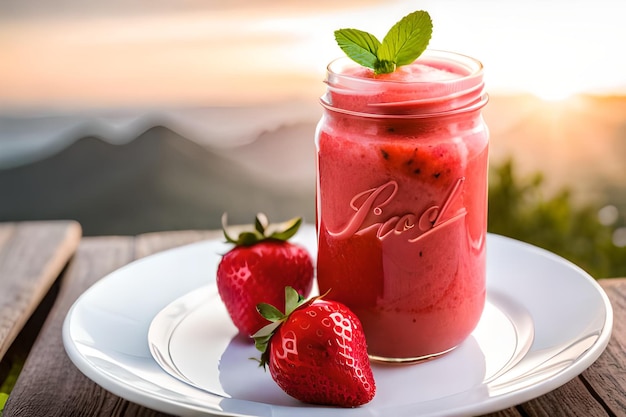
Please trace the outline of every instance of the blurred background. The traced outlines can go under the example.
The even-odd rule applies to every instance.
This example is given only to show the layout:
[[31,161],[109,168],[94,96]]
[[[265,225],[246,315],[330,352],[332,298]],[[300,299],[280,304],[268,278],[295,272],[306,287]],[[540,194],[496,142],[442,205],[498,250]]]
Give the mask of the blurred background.
[[611,0],[435,0],[415,1],[381,0],[318,1],[260,0],[114,0],[99,2],[79,0],[3,0],[0,4],[0,221],[43,219],[77,219],[87,235],[132,234],[164,230],[220,227],[220,215],[227,210],[231,222],[251,222],[256,211],[263,211],[276,221],[299,215],[314,223],[315,158],[313,140],[326,64],[341,53],[334,40],[333,30],[352,26],[383,37],[389,27],[406,14],[418,9],[428,10],[434,20],[434,34],[429,47],[465,53],[483,61],[491,100],[483,112],[491,131],[490,230],[545,247],[581,265],[596,277],[626,276],[626,61],[621,50],[626,39],[625,4]]

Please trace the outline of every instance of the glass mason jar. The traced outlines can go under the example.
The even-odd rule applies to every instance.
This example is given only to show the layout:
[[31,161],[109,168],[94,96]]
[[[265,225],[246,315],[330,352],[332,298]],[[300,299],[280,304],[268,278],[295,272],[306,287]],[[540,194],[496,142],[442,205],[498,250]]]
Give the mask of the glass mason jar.
[[485,302],[488,149],[489,135],[480,111],[488,100],[484,88],[482,63],[469,57],[449,52],[427,50],[415,63],[398,69],[394,74],[377,75],[344,57],[330,63],[327,70],[327,92],[322,98],[323,114],[316,131],[317,165],[317,224],[318,240],[317,279],[321,294],[330,289],[328,297],[346,304],[361,319],[371,359],[395,362],[413,362],[448,352],[469,336],[479,321]]

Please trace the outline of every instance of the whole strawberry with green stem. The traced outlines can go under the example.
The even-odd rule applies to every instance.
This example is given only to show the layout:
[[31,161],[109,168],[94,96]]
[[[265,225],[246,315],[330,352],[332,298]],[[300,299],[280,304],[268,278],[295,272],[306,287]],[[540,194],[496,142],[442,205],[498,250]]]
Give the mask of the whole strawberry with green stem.
[[261,315],[272,322],[254,335],[256,346],[262,353],[260,364],[264,367],[268,366],[273,379],[281,389],[291,396],[303,402],[344,407],[356,407],[372,401],[376,391],[376,387],[367,352],[367,345],[360,321],[346,306],[336,301],[326,300],[323,296],[315,297],[307,301],[291,287],[285,287],[285,313],[270,304],[262,303],[256,307]]
[[[257,214],[254,227],[228,228],[226,214],[222,218],[225,240],[236,245],[222,257],[217,269],[216,283],[219,294],[234,324],[243,335],[250,336],[269,322],[256,312],[257,303],[268,302],[278,305],[284,303],[284,286],[291,286],[301,293],[309,295],[313,284],[313,262],[306,248],[288,241],[298,230],[302,222],[302,218],[295,218],[279,224],[271,225],[265,215]],[[231,236],[232,231],[240,230],[236,237]]]

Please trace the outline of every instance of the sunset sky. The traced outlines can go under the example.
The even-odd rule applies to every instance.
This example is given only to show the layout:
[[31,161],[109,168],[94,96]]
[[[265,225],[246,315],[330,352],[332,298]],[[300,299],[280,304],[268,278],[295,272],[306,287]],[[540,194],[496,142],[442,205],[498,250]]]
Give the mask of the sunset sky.
[[[570,186],[577,201],[594,199],[610,201],[609,207],[623,219],[626,212],[626,177],[624,129],[626,118],[626,60],[624,56],[626,1],[612,0],[91,0],[0,0],[0,171],[27,165],[55,154],[83,138],[96,137],[110,143],[125,145],[155,126],[162,126],[213,151],[234,152],[247,145],[280,139],[292,146],[313,146],[311,140],[321,109],[317,98],[324,92],[325,68],[332,59],[343,55],[332,36],[335,29],[351,27],[367,31],[382,39],[391,25],[414,10],[427,10],[432,16],[435,32],[428,48],[453,51],[477,58],[484,63],[486,87],[492,99],[483,111],[491,133],[490,162],[500,162],[514,154],[519,173],[545,172],[547,191]],[[303,173],[289,178],[308,178],[310,165],[294,162]],[[268,164],[261,178],[268,178],[278,172]],[[617,97],[582,97],[579,93]],[[256,161],[258,148],[247,156]]]
[[599,94],[626,94],[626,59],[621,55],[626,38],[625,7],[615,0],[487,0],[459,1],[447,0],[403,1],[374,0],[338,2],[327,0],[308,2],[257,0],[215,1],[117,0],[96,3],[77,0],[2,0],[0,8],[0,111],[54,107],[71,108],[137,106],[241,105],[292,99],[310,100],[322,93],[325,65],[341,53],[332,37],[333,30],[343,27],[355,27],[383,37],[389,27],[407,13],[419,9],[429,10],[435,26],[430,48],[451,50],[476,57],[484,62],[488,88],[491,94],[532,93],[548,99],[556,99],[580,92]]

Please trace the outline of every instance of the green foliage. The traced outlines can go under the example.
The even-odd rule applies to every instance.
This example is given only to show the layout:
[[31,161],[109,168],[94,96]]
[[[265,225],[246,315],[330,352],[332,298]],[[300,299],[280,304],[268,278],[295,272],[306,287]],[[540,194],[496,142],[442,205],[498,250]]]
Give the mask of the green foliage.
[[20,372],[23,367],[25,359],[20,356],[14,358],[8,373],[4,381],[0,380],[0,417],[2,417],[5,405],[10,393],[14,386],[17,380],[18,376]]
[[5,407],[6,402],[8,399],[8,394],[6,393],[0,392],[0,417],[3,415],[4,405]]
[[596,278],[626,276],[626,248],[614,246],[612,239],[613,229],[600,223],[597,216],[598,208],[592,205],[578,206],[573,204],[569,190],[563,189],[553,196],[547,197],[542,194],[543,176],[539,172],[527,178],[515,177],[514,162],[510,159],[501,165],[491,168],[489,182],[489,207],[488,228],[490,232],[510,237],[533,244],[551,251],[575,263]]

